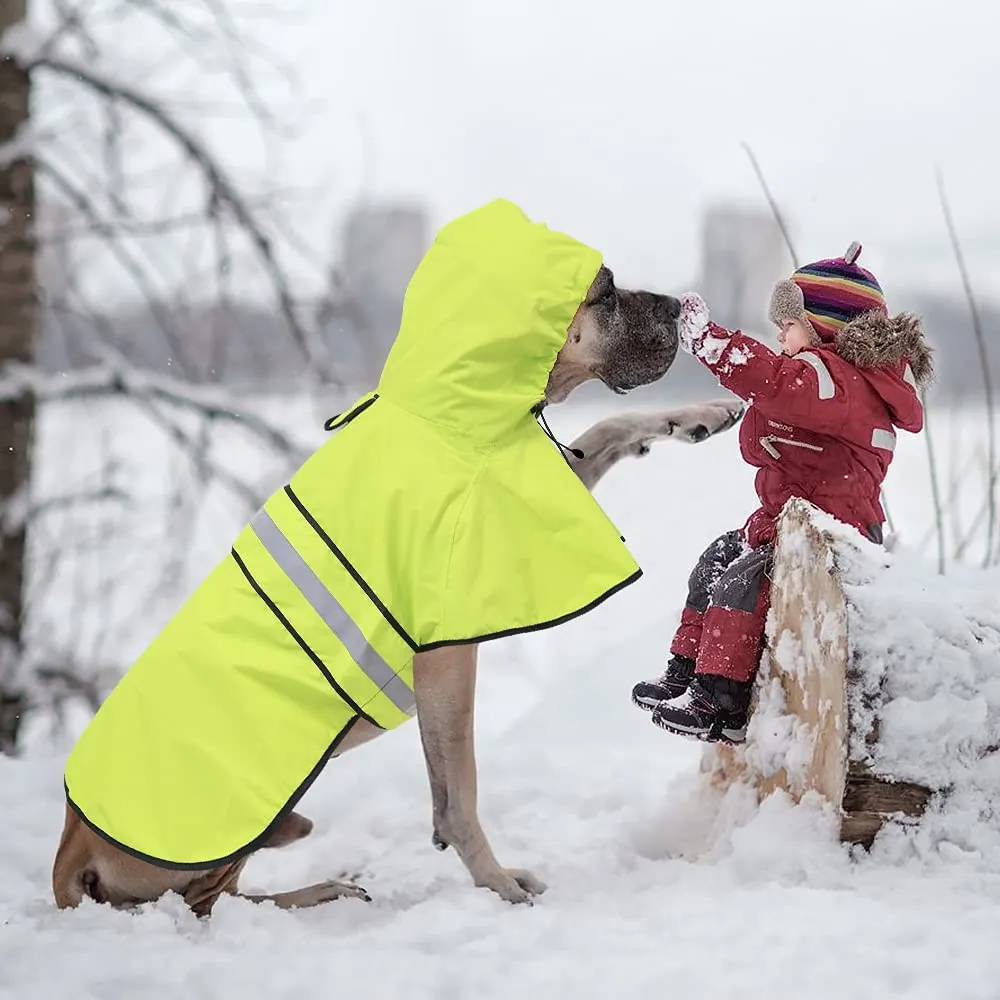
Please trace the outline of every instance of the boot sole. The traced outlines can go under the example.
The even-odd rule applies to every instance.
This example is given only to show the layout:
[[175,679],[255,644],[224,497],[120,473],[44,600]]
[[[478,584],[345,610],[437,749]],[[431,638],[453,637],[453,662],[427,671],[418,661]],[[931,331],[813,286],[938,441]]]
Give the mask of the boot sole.
[[655,710],[663,700],[668,700],[670,699],[653,700],[649,700],[638,697],[633,694],[632,697],[632,703],[640,709],[651,712]]
[[654,715],[652,721],[659,727],[669,732],[702,742],[719,742],[731,745],[739,745],[745,743],[746,733],[746,726],[736,729],[723,727],[717,736],[713,736],[710,729],[687,727],[678,724],[666,722],[662,717]]
[[636,706],[644,710],[653,711],[661,704],[666,701],[670,701],[682,695],[687,689],[676,694],[656,699],[651,698],[647,699],[637,696],[633,693],[631,696],[632,703]]

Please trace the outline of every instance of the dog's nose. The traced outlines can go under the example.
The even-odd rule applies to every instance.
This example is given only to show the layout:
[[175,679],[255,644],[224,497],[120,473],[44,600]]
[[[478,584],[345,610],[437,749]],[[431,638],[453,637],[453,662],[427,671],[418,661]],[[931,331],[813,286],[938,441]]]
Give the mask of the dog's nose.
[[669,322],[677,320],[680,314],[680,303],[678,299],[670,296],[658,296],[654,311],[656,318],[662,322]]

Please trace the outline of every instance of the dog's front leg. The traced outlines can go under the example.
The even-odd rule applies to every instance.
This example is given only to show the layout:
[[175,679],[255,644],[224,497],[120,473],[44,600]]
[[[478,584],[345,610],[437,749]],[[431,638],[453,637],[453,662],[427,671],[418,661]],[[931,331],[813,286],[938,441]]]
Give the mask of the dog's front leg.
[[473,729],[477,647],[473,644],[443,648],[415,656],[413,672],[418,721],[431,788],[435,845],[440,849],[454,847],[477,885],[492,889],[509,902],[525,902],[547,887],[528,871],[500,867],[477,817],[477,784]]
[[616,463],[627,456],[641,457],[649,453],[652,443],[657,440],[668,439],[690,443],[697,443],[732,427],[742,415],[745,407],[738,399],[716,400],[664,410],[617,415],[594,424],[571,443],[572,450],[567,456],[572,468],[590,491]]

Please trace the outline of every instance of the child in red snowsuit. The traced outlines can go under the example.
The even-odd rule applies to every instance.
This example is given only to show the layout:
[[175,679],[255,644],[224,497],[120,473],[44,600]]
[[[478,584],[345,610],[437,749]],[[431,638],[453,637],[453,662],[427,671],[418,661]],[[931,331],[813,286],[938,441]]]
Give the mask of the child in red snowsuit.
[[724,534],[707,546],[691,574],[686,603],[664,675],[634,686],[633,703],[652,712],[653,722],[670,731],[708,741],[742,742],[745,736],[752,683],[760,661],[770,594],[770,576],[777,517],[790,497],[802,497],[880,544],[884,516],[879,500],[880,488],[892,460],[897,428],[916,433],[923,428],[923,411],[916,389],[925,385],[932,376],[932,352],[914,315],[889,315],[876,277],[856,263],[861,247],[854,242],[843,257],[805,265],[774,287],[767,315],[779,329],[780,355],[741,333],[729,331],[711,322],[706,304],[695,293],[683,297],[679,331],[682,346],[718,377],[720,384],[751,404],[744,415],[739,437],[742,457],[758,470],[754,483],[760,504],[741,529]]

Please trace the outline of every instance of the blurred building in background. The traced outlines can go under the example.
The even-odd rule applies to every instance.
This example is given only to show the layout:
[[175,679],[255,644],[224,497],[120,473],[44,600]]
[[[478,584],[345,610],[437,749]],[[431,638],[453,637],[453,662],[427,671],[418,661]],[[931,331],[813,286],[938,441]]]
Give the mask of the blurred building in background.
[[[58,239],[40,253],[43,329],[38,346],[38,362],[45,371],[66,371],[100,362],[99,344],[111,345],[130,365],[195,381],[214,381],[252,391],[296,391],[301,378],[302,354],[290,344],[284,320],[272,306],[249,300],[164,302],[176,330],[172,343],[144,301],[117,304],[99,317],[55,305],[71,283],[75,260]],[[344,382],[362,389],[374,385],[397,331],[407,284],[435,233],[429,214],[420,202],[367,202],[350,209],[335,232],[326,288],[317,300],[300,303],[329,347]],[[779,228],[769,209],[722,202],[708,205],[701,220],[699,257],[692,264],[689,283],[706,297],[715,320],[731,328],[739,328],[775,346],[775,333],[765,314],[773,282],[791,272],[793,264]],[[934,396],[977,400],[982,393],[982,372],[966,299],[960,296],[928,292],[921,287],[893,288],[893,309],[919,313],[932,344],[947,343],[947,351],[939,352]],[[638,400],[711,398],[721,393],[715,378],[696,361],[681,351],[667,378],[634,392]],[[979,305],[994,379],[1000,379],[1000,306],[985,287]],[[45,217],[47,229],[59,232],[74,220],[58,213]],[[573,398],[602,398],[603,388],[585,385]]]
[[775,281],[791,272],[793,264],[780,229],[772,213],[766,208],[759,210],[727,204],[709,206],[702,219],[700,270],[697,287],[710,305],[714,320],[725,326],[763,334],[770,332],[766,314],[767,303]]
[[377,378],[398,329],[407,285],[430,242],[431,234],[427,212],[421,205],[367,204],[350,209],[345,219],[329,280],[326,298],[319,315],[324,337],[350,376],[366,383]]

